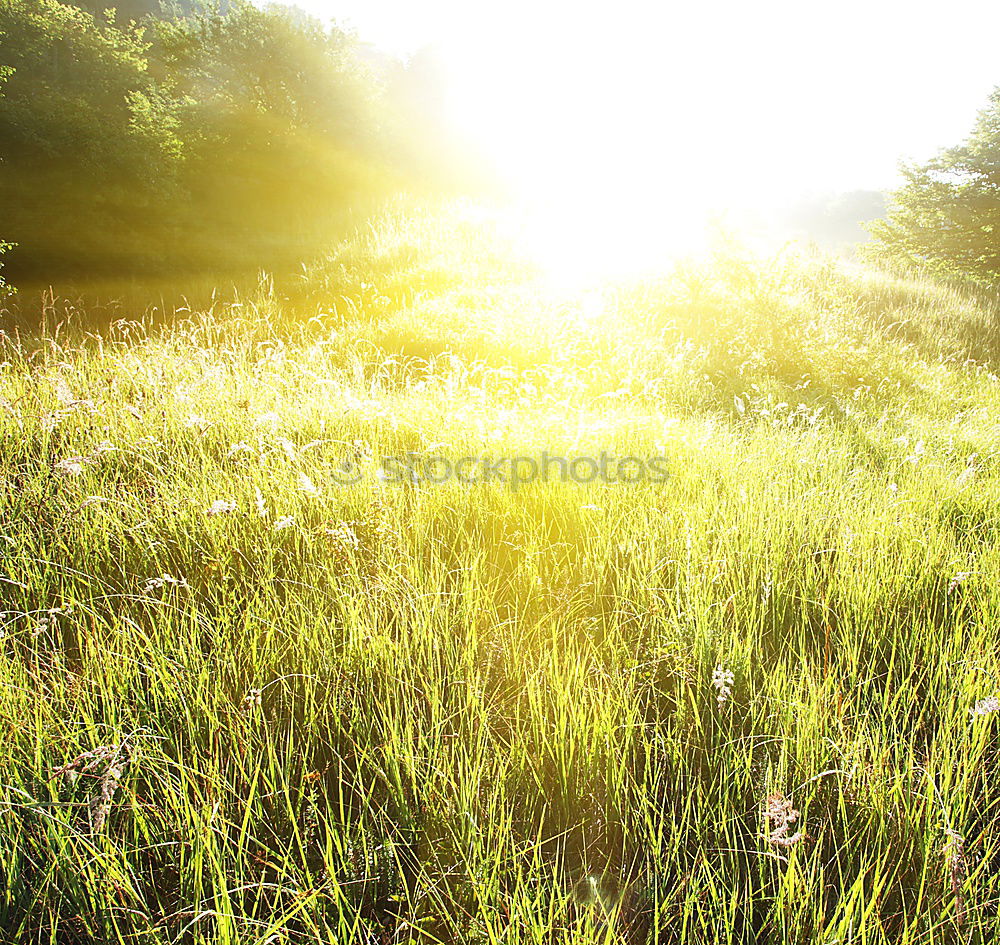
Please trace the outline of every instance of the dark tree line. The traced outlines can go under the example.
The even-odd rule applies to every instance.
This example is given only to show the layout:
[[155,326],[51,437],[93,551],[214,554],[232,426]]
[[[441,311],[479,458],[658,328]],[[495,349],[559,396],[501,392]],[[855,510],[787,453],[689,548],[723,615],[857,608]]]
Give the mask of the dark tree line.
[[280,265],[299,259],[339,230],[345,216],[398,189],[443,185],[458,167],[442,144],[431,89],[415,104],[414,90],[423,88],[408,66],[380,55],[348,33],[281,6],[259,8],[241,0],[205,7],[188,0],[169,0],[155,16],[152,0],[130,0],[111,12],[48,0],[0,0],[0,238],[18,245],[9,259],[17,275],[91,274]]

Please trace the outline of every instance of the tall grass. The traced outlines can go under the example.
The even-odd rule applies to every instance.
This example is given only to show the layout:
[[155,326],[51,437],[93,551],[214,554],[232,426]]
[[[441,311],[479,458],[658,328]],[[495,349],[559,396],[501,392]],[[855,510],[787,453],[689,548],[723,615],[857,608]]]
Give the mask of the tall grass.
[[[648,282],[574,294],[549,292],[487,232],[438,219],[390,219],[307,271],[295,304],[264,283],[255,296],[156,324],[137,316],[94,330],[51,300],[44,332],[6,329],[1,337],[0,720],[0,930],[10,943],[545,942],[990,942],[997,932],[999,615],[997,322],[995,303],[954,289],[789,254],[762,261],[731,251]],[[446,454],[600,453],[667,456],[671,475],[666,485],[383,483],[374,474],[379,457],[413,450]],[[364,473],[358,485],[340,485],[345,460]]]

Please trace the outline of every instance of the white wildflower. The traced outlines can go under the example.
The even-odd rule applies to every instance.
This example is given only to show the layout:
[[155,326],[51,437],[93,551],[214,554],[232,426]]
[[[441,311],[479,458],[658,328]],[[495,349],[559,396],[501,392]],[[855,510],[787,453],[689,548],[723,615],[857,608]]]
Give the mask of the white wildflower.
[[323,528],[322,531],[336,546],[342,549],[357,549],[360,545],[356,534],[349,524],[345,522],[340,522],[333,525]]
[[946,592],[950,595],[971,576],[973,572],[967,571],[962,571],[955,574],[950,581]]
[[144,590],[148,592],[155,589],[160,589],[166,586],[171,586],[181,588],[186,588],[189,586],[186,580],[182,578],[179,579],[171,575],[165,573],[158,577],[148,579],[144,585]]
[[251,447],[245,442],[242,441],[231,445],[227,454],[227,459],[231,459],[240,454],[241,453],[252,453],[253,451]]
[[216,499],[206,511],[206,515],[210,517],[233,512],[237,509],[237,504],[234,500]]
[[241,704],[241,708],[245,713],[249,713],[255,709],[260,707],[262,703],[262,689],[249,689]]
[[84,470],[87,461],[85,457],[79,456],[73,456],[58,461],[54,464],[53,469],[63,475],[69,477],[79,476]]
[[60,375],[54,379],[54,392],[57,399],[64,407],[74,402],[75,398],[64,377]]
[[720,664],[713,671],[711,683],[713,687],[717,690],[717,701],[720,706],[726,703],[730,696],[735,682],[735,677],[733,673],[725,668]]
[[275,521],[272,527],[274,531],[280,531],[292,527],[294,524],[294,518],[290,516],[282,516]]
[[996,696],[991,696],[984,699],[978,700],[973,708],[970,712],[973,717],[989,715],[1000,711],[1000,697]]

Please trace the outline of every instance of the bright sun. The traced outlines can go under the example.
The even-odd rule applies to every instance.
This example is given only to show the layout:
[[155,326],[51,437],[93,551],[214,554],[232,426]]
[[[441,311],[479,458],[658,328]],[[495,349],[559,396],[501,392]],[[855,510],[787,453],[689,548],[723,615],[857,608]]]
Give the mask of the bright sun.
[[[451,107],[455,122],[491,159],[516,196],[529,249],[559,279],[572,281],[642,269],[661,261],[664,254],[692,248],[699,240],[710,202],[722,199],[721,192],[708,193],[720,169],[690,143],[712,135],[712,98],[719,92],[710,81],[700,81],[695,99],[681,63],[664,63],[640,34],[623,36],[584,17],[564,21],[549,10],[549,22],[539,22],[545,12],[536,15],[531,36],[496,34],[496,63],[484,63],[481,51],[465,46],[447,51],[447,63],[453,75]],[[665,90],[683,90],[685,94],[665,95]]]
[[696,4],[625,0],[607,4],[562,0],[508,0],[500,5],[464,0],[299,0],[307,9],[356,26],[362,37],[404,58],[430,45],[445,70],[454,122],[493,162],[528,213],[539,252],[556,270],[585,277],[605,268],[644,267],[667,253],[697,245],[713,213],[766,215],[807,195],[893,187],[900,158],[925,160],[940,147],[964,136],[997,79],[991,43],[1000,23],[1000,6],[989,10],[978,0],[955,0],[945,18],[926,0],[847,0],[823,10],[792,0],[709,0]]

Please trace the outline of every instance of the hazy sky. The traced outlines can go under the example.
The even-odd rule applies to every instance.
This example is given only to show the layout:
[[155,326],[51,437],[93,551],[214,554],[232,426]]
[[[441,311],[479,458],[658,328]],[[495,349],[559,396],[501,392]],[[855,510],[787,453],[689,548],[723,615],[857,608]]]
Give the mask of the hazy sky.
[[622,159],[636,145],[654,157],[704,177],[706,168],[731,170],[772,187],[852,188],[891,184],[899,157],[924,157],[964,136],[991,89],[1000,83],[1000,57],[996,55],[1000,4],[953,0],[947,4],[892,0],[845,0],[825,5],[792,0],[662,3],[617,0],[613,3],[508,0],[489,4],[466,0],[299,0],[299,5],[316,14],[355,26],[362,37],[402,55],[435,43],[452,76],[455,108],[472,131],[511,160],[545,146],[588,145],[602,158]]
[[679,230],[684,220],[705,211],[709,193],[714,207],[776,206],[802,194],[893,186],[900,158],[921,159],[965,137],[993,87],[1000,85],[1000,4],[955,0],[944,4],[913,0],[847,0],[822,4],[791,0],[686,0],[682,3],[515,0],[488,4],[467,0],[298,0],[310,12],[356,28],[362,38],[404,56],[432,43],[450,75],[451,107],[459,125],[486,148],[527,197],[578,209],[582,193],[613,207],[644,207],[660,228],[668,215]]

